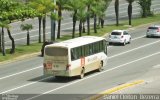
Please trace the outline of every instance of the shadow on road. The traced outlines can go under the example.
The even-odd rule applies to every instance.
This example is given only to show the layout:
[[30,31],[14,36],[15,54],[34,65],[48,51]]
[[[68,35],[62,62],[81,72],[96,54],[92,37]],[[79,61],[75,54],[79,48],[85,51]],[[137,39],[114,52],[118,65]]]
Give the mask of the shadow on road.
[[[51,76],[47,76],[41,75],[43,76],[39,76],[29,80],[27,81],[36,81],[40,82],[53,83],[66,83],[78,80],[80,80],[79,76],[69,77],[57,77]],[[84,78],[89,77],[89,76],[94,74],[98,72],[97,71],[96,69],[95,71],[93,71],[86,73]]]

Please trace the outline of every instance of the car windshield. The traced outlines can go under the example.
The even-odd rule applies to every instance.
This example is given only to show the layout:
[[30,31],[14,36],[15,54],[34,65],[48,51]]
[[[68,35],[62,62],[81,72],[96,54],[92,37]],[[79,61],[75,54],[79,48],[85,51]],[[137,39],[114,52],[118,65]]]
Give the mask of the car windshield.
[[158,29],[158,27],[150,27],[147,29]]
[[112,32],[111,35],[121,35],[121,32]]

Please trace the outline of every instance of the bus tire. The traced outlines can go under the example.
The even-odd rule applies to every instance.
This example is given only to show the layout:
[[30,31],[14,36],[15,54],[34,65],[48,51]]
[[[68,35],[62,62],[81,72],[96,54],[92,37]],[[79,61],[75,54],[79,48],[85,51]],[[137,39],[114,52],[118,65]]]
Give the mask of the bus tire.
[[81,79],[84,78],[85,70],[86,69],[82,68],[79,78]]
[[98,73],[99,72],[103,71],[103,60],[102,62],[101,60],[100,65],[98,69]]
[[54,77],[58,80],[62,79],[62,77],[60,76],[56,76]]

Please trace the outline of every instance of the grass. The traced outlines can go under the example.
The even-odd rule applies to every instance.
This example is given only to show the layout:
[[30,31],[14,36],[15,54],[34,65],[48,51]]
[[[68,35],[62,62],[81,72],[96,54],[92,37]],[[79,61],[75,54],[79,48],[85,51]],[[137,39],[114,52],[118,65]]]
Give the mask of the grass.
[[[34,43],[29,46],[24,45],[22,46],[17,46],[15,52],[16,50],[15,54],[9,54],[9,50],[6,50],[6,54],[7,52],[6,56],[2,56],[2,53],[0,56],[0,62],[8,60],[11,60],[17,57],[27,54],[35,53],[36,52],[40,52],[42,44],[43,43]],[[128,25],[128,21],[124,21],[118,26],[114,25],[110,25],[104,26],[104,28],[97,29],[97,33],[94,33],[92,28],[91,30],[91,34],[89,35],[99,36],[103,36],[105,34],[110,32],[115,29],[125,29],[129,28],[125,26]],[[158,14],[151,17],[143,18],[132,19],[132,27],[133,27],[149,23],[158,22],[160,22],[160,14]],[[65,35],[60,38],[62,39],[57,39],[57,41],[61,41],[65,40],[70,39],[72,38],[71,34],[69,35]],[[88,34],[86,33],[82,33],[82,36],[86,36]],[[77,33],[76,32],[75,37],[77,37],[80,35]]]
[[40,52],[42,44],[43,43],[34,43],[29,46],[25,45],[21,46],[17,46],[15,50],[15,53],[13,54],[9,54],[9,49],[6,50],[6,56],[2,56],[2,53],[0,56],[0,62],[8,60],[12,60],[13,59],[23,55],[28,54],[39,52]]

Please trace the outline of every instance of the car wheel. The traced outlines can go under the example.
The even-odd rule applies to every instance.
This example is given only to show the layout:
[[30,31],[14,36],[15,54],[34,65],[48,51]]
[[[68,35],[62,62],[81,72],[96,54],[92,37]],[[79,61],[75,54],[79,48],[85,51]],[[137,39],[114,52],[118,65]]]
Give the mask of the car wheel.
[[150,38],[150,36],[146,35],[147,38]]
[[110,45],[113,43],[109,42],[109,46]]
[[126,39],[123,44],[124,47],[126,44]]
[[129,45],[131,42],[131,37],[128,42]]

